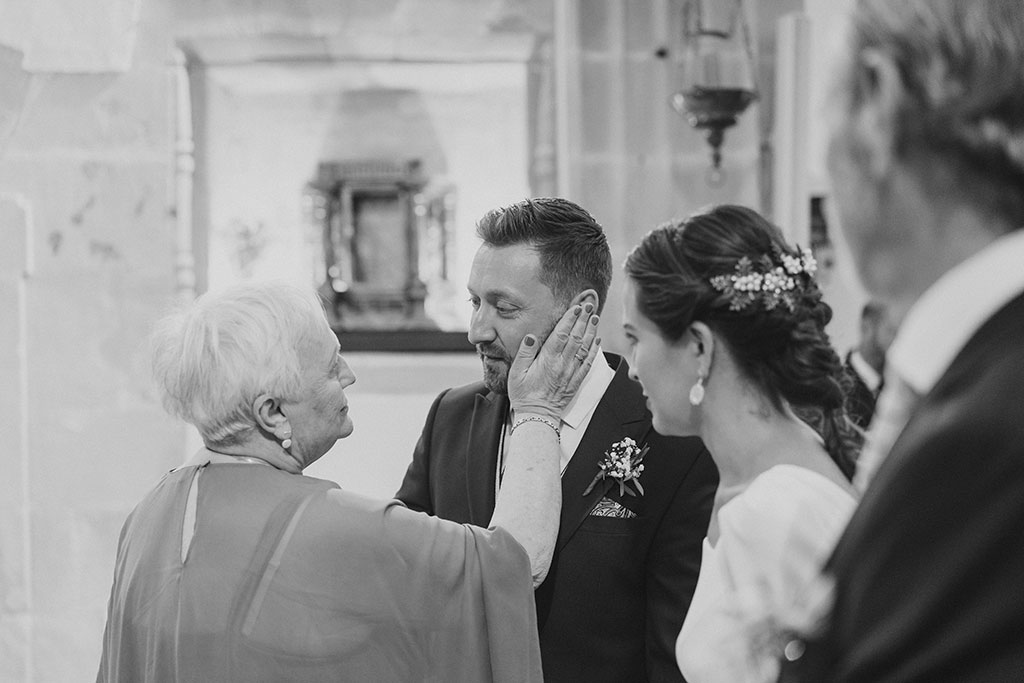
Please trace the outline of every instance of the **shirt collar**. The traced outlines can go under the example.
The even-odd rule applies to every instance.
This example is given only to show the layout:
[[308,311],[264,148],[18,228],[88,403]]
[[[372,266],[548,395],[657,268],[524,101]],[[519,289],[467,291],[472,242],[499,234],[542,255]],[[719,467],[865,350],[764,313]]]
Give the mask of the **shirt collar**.
[[864,358],[858,350],[853,350],[850,354],[850,364],[853,368],[864,384],[870,391],[876,392],[881,383],[882,377]]
[[615,375],[615,371],[608,365],[602,352],[599,348],[593,364],[574,397],[567,406],[563,414],[562,421],[571,428],[576,429],[598,404]]
[[953,362],[956,356],[985,322],[1024,289],[1024,229],[1018,229],[1002,237],[948,271],[933,284],[909,310],[887,354],[887,364],[920,395],[927,394]]

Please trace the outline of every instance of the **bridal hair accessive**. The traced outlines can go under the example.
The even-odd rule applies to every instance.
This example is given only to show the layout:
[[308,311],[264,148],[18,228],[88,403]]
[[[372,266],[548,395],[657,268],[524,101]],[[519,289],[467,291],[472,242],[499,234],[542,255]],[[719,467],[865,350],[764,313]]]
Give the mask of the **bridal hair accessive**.
[[754,262],[745,255],[737,261],[733,274],[710,277],[712,288],[725,294],[729,300],[729,311],[740,311],[760,300],[769,312],[783,303],[791,312],[795,311],[796,300],[794,293],[805,285],[805,280],[798,276],[805,275],[809,278],[816,272],[817,262],[809,249],[801,249],[799,255],[786,254],[774,243],[772,251],[775,258],[766,253]]

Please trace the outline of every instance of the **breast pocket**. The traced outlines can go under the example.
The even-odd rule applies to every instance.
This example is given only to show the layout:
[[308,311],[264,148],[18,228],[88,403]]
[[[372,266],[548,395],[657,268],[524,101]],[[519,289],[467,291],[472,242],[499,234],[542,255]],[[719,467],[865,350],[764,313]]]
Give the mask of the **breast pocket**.
[[626,518],[606,517],[589,515],[580,526],[579,532],[599,534],[614,536],[630,536],[634,534],[638,525],[638,518]]

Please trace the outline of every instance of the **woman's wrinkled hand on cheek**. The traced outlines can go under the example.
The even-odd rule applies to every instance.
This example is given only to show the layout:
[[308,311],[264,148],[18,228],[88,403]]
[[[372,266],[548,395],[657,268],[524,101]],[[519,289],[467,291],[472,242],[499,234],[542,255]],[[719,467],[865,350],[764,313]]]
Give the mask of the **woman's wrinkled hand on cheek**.
[[543,344],[539,345],[535,335],[525,336],[509,371],[508,388],[511,407],[517,412],[534,412],[560,418],[562,411],[572,398],[595,361],[600,341],[596,336],[599,317],[593,314],[593,304],[588,303],[570,307],[561,318]]

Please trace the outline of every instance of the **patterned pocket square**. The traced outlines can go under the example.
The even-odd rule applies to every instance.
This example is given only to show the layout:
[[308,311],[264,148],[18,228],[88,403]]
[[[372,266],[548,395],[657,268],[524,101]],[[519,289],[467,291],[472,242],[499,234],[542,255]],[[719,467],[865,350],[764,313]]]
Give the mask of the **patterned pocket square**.
[[636,513],[623,506],[619,503],[609,498],[605,497],[600,501],[590,513],[590,516],[609,517],[626,519],[638,517]]

